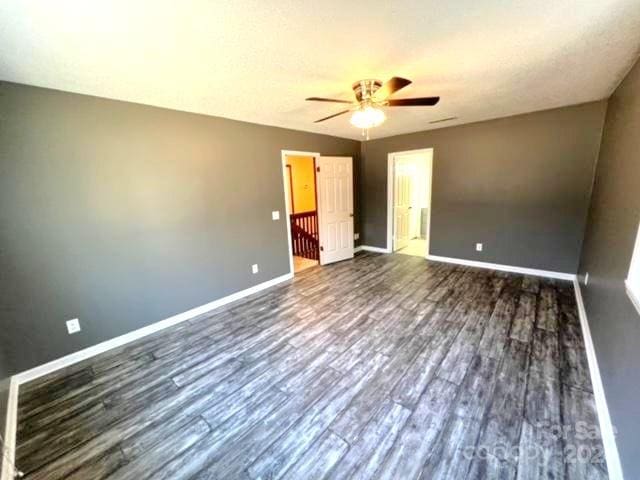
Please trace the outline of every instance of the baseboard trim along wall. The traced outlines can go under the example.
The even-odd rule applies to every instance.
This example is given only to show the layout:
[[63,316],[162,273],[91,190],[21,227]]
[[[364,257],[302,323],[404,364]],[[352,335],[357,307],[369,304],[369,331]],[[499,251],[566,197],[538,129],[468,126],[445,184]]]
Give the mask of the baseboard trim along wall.
[[[34,368],[11,377],[5,430],[4,434],[6,458],[2,465],[0,480],[13,480],[14,474],[12,465],[14,461],[17,424],[18,396],[19,386],[35,379],[112,349],[116,348],[200,315],[293,278],[293,274],[289,273],[168,318],[134,331]],[[581,328],[585,345],[600,427],[603,441],[609,476],[613,480],[623,480],[622,470],[612,424],[591,336],[579,283],[576,276],[572,274],[524,268],[430,255],[429,260],[511,272],[573,281]],[[366,251],[381,253],[390,253],[385,249],[377,247],[360,246],[355,248],[355,252]]]
[[14,376],[18,384],[22,384],[102,353],[129,343],[177,324],[191,319],[225,305],[253,294],[293,278],[293,274],[289,273],[270,280],[203,305],[152,324],[142,328],[82,350],[18,374]]
[[378,253],[391,253],[390,249],[378,247],[362,245],[363,246],[357,247],[362,251],[366,251]]
[[585,345],[588,362],[600,428],[610,480],[623,480],[623,476],[621,464],[617,447],[614,430],[606,400],[604,389],[599,369],[594,346],[587,318],[586,310],[583,299],[579,282],[577,278],[573,281],[576,299],[583,338]]
[[5,430],[3,433],[4,444],[3,445],[4,451],[0,458],[0,464],[1,468],[0,475],[0,480],[14,480],[16,472],[14,471],[15,455],[15,449],[17,426],[18,394],[18,384],[15,376],[11,378],[9,390],[9,395],[7,407]]
[[572,281],[576,280],[576,274],[558,272],[535,269],[498,264],[447,257],[432,255],[428,255],[426,259],[434,261],[476,267],[522,274],[536,276],[558,279]]
[[152,324],[142,328],[82,350],[53,361],[18,374],[11,377],[10,394],[7,412],[7,421],[5,433],[5,448],[7,457],[11,461],[5,462],[0,476],[0,480],[13,480],[14,476],[11,465],[14,461],[17,424],[18,394],[19,386],[43,376],[105,352],[124,345],[177,324],[194,318],[225,305],[281,283],[293,278],[293,273],[289,273],[203,305]]
[[625,287],[627,295],[631,302],[638,312],[639,315],[640,313],[640,299],[633,293],[632,289],[628,280],[625,280]]
[[577,275],[573,274],[533,269],[496,264],[453,258],[428,255],[429,260],[517,273],[573,281],[574,288],[583,338],[585,345],[594,394],[609,476],[610,480],[623,480],[622,470],[613,427],[606,400],[593,343],[587,319],[586,312]]

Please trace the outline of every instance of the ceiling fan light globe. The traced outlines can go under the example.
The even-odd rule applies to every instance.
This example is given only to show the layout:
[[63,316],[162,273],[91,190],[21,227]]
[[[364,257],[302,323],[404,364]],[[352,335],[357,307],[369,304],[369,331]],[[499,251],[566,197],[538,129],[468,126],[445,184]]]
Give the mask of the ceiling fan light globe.
[[353,114],[350,120],[351,124],[360,129],[369,129],[378,126],[384,122],[386,118],[385,114],[381,109],[370,106],[356,110]]

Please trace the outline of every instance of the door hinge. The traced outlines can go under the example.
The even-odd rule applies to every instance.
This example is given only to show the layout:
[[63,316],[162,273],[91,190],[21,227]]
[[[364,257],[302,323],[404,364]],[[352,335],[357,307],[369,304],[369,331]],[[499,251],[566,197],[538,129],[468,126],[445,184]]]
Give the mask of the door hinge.
[[316,167],[316,171],[319,172],[320,172],[320,167],[318,167],[320,166]]
[[320,251],[324,251],[323,246],[320,246]]

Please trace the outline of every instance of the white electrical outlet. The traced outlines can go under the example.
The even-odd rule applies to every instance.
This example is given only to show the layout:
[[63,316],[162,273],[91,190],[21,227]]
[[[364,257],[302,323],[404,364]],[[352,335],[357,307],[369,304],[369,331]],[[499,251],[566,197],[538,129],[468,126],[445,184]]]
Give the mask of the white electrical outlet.
[[252,267],[252,272],[253,274],[257,274],[259,271],[259,269],[258,264],[253,264]]
[[69,334],[73,334],[78,332],[81,331],[80,322],[79,324],[79,319],[71,319],[73,320],[68,320],[66,323],[67,329]]
[[354,235],[354,239],[357,240],[359,239],[359,233],[355,233]]
[[279,220],[280,218],[280,212],[278,211],[272,211],[272,220]]
[[480,252],[483,251],[483,244],[481,243],[476,243],[476,251]]
[[589,278],[589,274],[588,272],[585,274],[584,283],[585,286],[588,285]]

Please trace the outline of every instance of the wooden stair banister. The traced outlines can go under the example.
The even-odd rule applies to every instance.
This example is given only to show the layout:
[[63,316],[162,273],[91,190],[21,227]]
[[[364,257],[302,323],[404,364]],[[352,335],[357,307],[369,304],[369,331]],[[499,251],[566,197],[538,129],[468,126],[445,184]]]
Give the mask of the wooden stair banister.
[[319,236],[317,211],[313,211],[296,213],[290,215],[291,232],[293,252],[294,255],[314,260],[319,260]]

